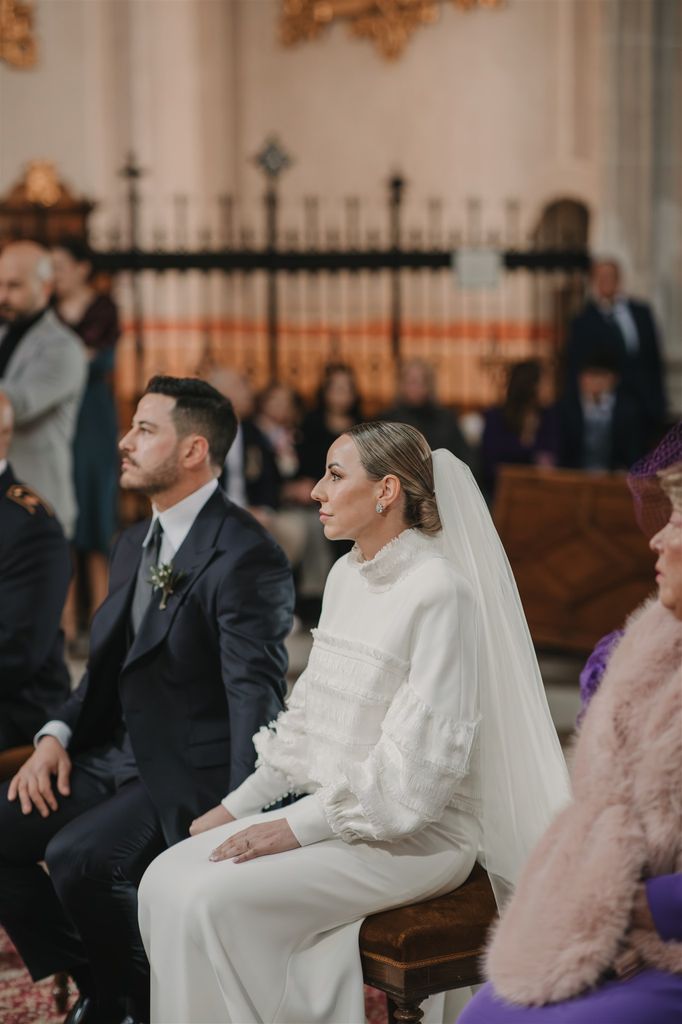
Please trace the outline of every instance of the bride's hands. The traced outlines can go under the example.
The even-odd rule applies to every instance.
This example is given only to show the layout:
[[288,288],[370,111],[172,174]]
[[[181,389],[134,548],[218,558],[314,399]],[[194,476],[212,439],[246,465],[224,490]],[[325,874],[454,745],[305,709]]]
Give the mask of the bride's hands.
[[218,826],[226,824],[235,820],[234,816],[230,814],[222,804],[220,804],[192,821],[189,828],[189,835],[194,836]]
[[241,863],[259,857],[299,848],[299,843],[285,818],[251,826],[233,835],[210,854],[209,860],[216,862],[232,858],[234,863]]

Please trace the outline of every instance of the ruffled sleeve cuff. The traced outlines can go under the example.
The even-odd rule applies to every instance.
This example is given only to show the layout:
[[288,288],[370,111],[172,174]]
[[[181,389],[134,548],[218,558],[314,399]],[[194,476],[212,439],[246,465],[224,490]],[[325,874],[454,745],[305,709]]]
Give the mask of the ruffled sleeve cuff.
[[290,788],[287,778],[283,773],[268,765],[261,765],[236,789],[227,795],[221,802],[228,812],[236,819],[261,811],[288,795]]
[[648,904],[658,932],[663,941],[682,941],[682,874],[670,874],[649,879],[645,884]]
[[314,793],[304,797],[285,809],[285,817],[300,846],[307,846],[325,840],[334,838],[334,833],[330,826],[320,802]]

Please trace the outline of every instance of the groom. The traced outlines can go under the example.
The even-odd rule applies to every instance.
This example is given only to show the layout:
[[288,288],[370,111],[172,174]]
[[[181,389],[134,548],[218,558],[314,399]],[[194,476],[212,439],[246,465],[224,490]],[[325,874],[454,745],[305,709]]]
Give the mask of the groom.
[[148,967],[137,926],[137,886],[149,862],[166,848],[187,836],[190,823],[243,781],[254,768],[253,734],[276,716],[282,706],[287,659],[284,644],[292,620],[293,592],[288,562],[273,540],[250,515],[230,503],[216,483],[238,426],[230,402],[209,385],[199,380],[153,377],[137,407],[131,428],[120,443],[123,487],[146,494],[152,501],[153,519],[124,531],[112,553],[109,595],[93,618],[89,664],[80,686],[38,734],[35,753],[9,784],[0,790],[0,918],[35,980],[65,970],[77,981],[81,996],[66,1019],[69,1024],[115,1024],[148,1019]]

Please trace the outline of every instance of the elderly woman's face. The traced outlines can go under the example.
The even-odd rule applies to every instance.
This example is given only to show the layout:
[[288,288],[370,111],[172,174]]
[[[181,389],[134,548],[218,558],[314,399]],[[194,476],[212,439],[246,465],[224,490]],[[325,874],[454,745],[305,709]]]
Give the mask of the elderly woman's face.
[[682,620],[682,512],[674,510],[667,525],[653,537],[650,543],[651,548],[658,554],[656,565],[656,579],[659,590],[659,598],[662,604],[674,614],[677,619]]

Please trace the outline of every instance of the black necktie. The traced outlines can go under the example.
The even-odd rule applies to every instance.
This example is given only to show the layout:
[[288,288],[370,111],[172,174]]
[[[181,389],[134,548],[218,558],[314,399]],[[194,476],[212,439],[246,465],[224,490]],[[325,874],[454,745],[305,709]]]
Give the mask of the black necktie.
[[138,630],[153,594],[153,589],[151,579],[151,571],[158,563],[163,533],[163,529],[158,517],[154,523],[151,535],[148,542],[143,549],[137,575],[136,583],[131,608],[131,623],[134,635]]

